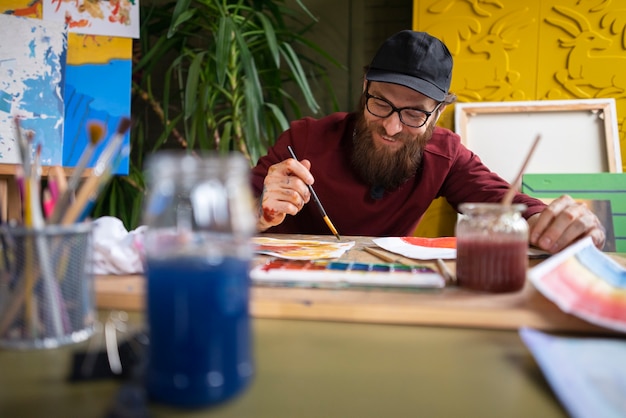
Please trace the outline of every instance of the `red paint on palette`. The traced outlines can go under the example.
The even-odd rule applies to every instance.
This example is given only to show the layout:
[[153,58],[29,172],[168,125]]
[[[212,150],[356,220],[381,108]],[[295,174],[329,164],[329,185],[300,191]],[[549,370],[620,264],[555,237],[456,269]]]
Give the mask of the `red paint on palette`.
[[322,263],[309,261],[299,260],[276,259],[267,262],[263,267],[263,271],[278,270],[324,270],[327,268],[326,263]]
[[283,264],[282,262],[283,260],[278,259],[276,260],[269,261],[262,267],[263,271],[269,271],[275,269],[279,269],[282,265]]

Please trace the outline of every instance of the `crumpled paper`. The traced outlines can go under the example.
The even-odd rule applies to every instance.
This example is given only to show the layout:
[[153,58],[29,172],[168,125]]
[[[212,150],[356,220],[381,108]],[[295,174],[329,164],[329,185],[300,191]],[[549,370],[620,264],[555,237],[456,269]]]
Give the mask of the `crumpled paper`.
[[105,275],[143,274],[143,269],[142,259],[143,255],[143,233],[147,228],[147,226],[141,226],[129,232],[126,228],[121,220],[115,217],[103,216],[92,221],[93,227],[93,240],[94,244],[93,265],[93,274]]

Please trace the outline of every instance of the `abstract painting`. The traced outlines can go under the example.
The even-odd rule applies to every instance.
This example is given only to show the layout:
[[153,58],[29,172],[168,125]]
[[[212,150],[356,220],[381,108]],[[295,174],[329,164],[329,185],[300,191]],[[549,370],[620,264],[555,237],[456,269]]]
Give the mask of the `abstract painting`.
[[[130,115],[132,64],[132,38],[116,36],[123,32],[115,30],[119,26],[112,26],[106,36],[71,32],[80,28],[74,27],[67,36],[67,54],[64,58],[65,69],[62,99],[64,106],[64,119],[61,155],[57,161],[41,162],[45,165],[61,165],[67,167],[75,166],[89,141],[87,129],[87,122],[94,120],[102,122],[106,127],[108,136],[114,133],[121,119]],[[42,0],[11,0],[0,3],[0,12],[7,15],[28,17],[49,22],[44,17]],[[77,7],[83,10],[87,0],[70,1],[56,0],[47,2],[54,7],[58,5]],[[115,170],[116,174],[129,174],[129,160],[126,156]],[[102,140],[88,165],[92,166],[107,142]],[[9,97],[0,91],[0,113],[5,106]],[[128,147],[130,143],[130,132],[124,136],[124,146]],[[112,2],[100,2],[102,7],[109,7]],[[50,22],[48,24],[64,26],[59,22]],[[133,7],[138,9],[138,2],[132,2]]]
[[0,163],[19,163],[19,156],[16,146],[15,118],[19,118],[22,130],[33,134],[32,152],[41,143],[41,163],[45,165],[58,165],[62,164],[63,150],[64,102],[63,97],[67,43],[67,35],[63,24],[16,16],[1,14],[0,19],[0,38],[11,41],[0,42]]

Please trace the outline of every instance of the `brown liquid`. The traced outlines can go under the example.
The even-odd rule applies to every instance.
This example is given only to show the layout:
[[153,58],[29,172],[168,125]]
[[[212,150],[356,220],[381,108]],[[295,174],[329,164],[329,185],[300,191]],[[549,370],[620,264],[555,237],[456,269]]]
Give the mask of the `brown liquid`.
[[524,286],[528,264],[527,249],[528,245],[526,241],[518,240],[507,241],[475,240],[464,238],[466,239],[457,239],[457,268],[456,272],[458,285],[472,289],[493,292],[508,292],[520,290]]

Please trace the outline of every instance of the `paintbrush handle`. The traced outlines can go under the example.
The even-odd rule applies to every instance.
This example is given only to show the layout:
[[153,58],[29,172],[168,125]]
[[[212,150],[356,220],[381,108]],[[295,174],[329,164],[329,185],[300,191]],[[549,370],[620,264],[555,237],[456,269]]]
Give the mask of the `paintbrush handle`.
[[319,199],[312,186],[310,185],[308,185],[308,187],[315,203],[316,203],[323,217],[326,218],[328,217]]
[[[340,241],[340,236],[335,227],[332,223],[319,199],[312,186],[313,185],[307,185],[314,201],[317,205],[320,211],[325,222],[335,237]],[[297,161],[299,161],[295,154],[291,146],[287,146],[288,150],[293,158]]]
[[63,225],[69,225],[75,222],[83,212],[86,206],[99,189],[101,181],[102,181],[101,176],[93,176],[88,178],[79,190],[75,201],[69,207],[66,213],[62,218],[61,223]]
[[[78,181],[80,178],[80,174],[77,175],[78,168],[74,171],[69,182],[60,166],[54,166],[51,171],[58,189],[59,195],[55,202],[53,211],[48,221],[49,224],[55,224],[59,222],[63,214],[67,209],[71,199],[78,185]],[[78,180],[71,180],[76,177]]]
[[95,148],[93,146],[89,145],[82,154],[68,181],[68,188],[71,192],[75,191],[86,168],[88,163],[92,156]]
[[[91,157],[93,151],[93,147],[84,162],[85,166],[81,167],[77,166],[68,182],[67,188],[60,198],[56,205],[49,223],[57,223],[61,220],[61,224],[67,225],[75,222],[81,214],[81,210],[85,208],[89,199],[90,194],[82,205],[82,209],[79,209],[76,204],[69,206],[72,195],[76,192],[80,178],[88,161]],[[93,179],[96,183],[100,182],[99,178],[104,176],[121,145],[122,136],[116,134],[102,154],[95,166],[94,175],[84,182],[86,183]],[[97,183],[96,186],[89,186],[97,190]],[[82,192],[84,187],[80,187]],[[73,220],[68,220],[73,217]],[[73,213],[79,211],[77,214]]]
[[516,193],[517,185],[522,177],[529,162],[541,138],[541,134],[538,134],[535,139],[521,167],[514,181],[510,184],[509,188],[502,201],[502,205],[511,205],[515,194]]
[[[323,217],[327,217],[327,215],[317,195],[312,186],[312,185],[307,184],[307,186],[311,194],[314,201],[317,205]],[[291,147],[292,146],[287,146],[289,152],[292,157],[293,158],[297,161],[299,160],[298,159],[295,153]]]

